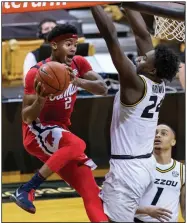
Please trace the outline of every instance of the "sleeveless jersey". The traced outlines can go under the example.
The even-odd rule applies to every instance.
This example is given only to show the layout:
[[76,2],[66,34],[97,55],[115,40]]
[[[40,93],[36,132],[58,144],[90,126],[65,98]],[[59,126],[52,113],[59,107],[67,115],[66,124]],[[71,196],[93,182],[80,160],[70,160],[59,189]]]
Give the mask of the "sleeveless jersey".
[[112,121],[111,126],[111,155],[129,155],[133,156],[144,155],[152,152],[156,129],[157,124],[159,115],[159,110],[162,102],[165,96],[165,83],[163,82],[159,84],[154,82],[142,75],[140,75],[145,85],[145,91],[144,95],[141,100],[137,103],[133,105],[128,106],[121,103],[120,98],[120,89],[117,93],[114,100]]
[[[167,165],[162,165],[157,163],[156,174],[156,178],[154,182],[154,185],[145,193],[140,202],[140,207],[143,207],[153,205],[170,210],[173,213],[170,222],[178,222],[179,206],[180,193],[181,187],[185,182],[185,168],[183,164],[177,161],[172,159],[171,163]],[[136,218],[140,219],[141,221],[148,222],[159,222],[158,220],[146,215],[136,215]]]

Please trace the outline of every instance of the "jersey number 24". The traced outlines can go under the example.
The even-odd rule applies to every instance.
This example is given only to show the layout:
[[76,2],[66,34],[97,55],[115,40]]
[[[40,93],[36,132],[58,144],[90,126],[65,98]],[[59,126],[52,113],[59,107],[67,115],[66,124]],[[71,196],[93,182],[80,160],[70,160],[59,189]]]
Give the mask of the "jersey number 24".
[[[150,96],[150,97],[149,101],[153,103],[149,105],[144,109],[144,110],[141,116],[143,118],[153,118],[155,112],[159,112],[163,99],[160,101],[161,102],[157,104],[158,98],[158,96],[154,95],[156,96]],[[149,111],[152,109],[156,109],[155,110],[154,112]]]

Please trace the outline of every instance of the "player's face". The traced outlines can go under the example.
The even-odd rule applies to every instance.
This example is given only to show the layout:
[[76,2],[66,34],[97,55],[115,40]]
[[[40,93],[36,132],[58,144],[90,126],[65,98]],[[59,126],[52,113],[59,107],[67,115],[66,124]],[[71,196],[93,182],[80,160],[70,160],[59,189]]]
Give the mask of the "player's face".
[[49,33],[56,25],[56,23],[52,22],[44,22],[46,23],[42,24],[41,29],[41,33],[44,34]]
[[141,56],[137,57],[135,61],[136,61],[137,70],[138,74],[145,73],[151,73],[155,72],[154,64],[155,58],[155,52],[156,51],[152,50],[148,52],[143,56]]
[[173,132],[168,126],[164,125],[158,125],[156,130],[156,134],[154,142],[154,152],[156,152],[162,150],[171,150],[171,149],[175,144],[176,143],[174,134]]
[[77,39],[75,38],[71,38],[69,39],[68,39],[61,41],[57,44],[57,50],[55,51],[55,55],[57,59],[59,62],[67,64],[69,66],[71,65],[73,57],[74,57],[77,49]]

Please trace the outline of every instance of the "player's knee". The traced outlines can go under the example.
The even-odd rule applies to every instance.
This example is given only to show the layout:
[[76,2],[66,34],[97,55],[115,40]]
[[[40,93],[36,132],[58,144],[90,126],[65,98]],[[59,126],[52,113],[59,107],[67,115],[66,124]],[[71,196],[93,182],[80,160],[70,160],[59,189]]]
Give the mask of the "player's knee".
[[86,147],[86,143],[84,142],[85,141],[77,137],[76,140],[73,141],[73,145],[71,146],[73,146],[78,150],[80,151],[78,152],[82,152],[81,153],[85,151]]
[[85,140],[79,139],[79,146],[81,151],[84,152],[86,148],[86,143],[83,141]]

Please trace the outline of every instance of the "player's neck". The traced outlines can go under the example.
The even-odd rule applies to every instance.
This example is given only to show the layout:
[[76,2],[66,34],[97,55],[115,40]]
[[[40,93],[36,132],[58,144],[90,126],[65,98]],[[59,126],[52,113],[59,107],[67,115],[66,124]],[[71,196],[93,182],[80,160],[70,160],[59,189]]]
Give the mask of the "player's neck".
[[53,61],[57,61],[54,55],[53,54],[50,56],[50,60]]
[[161,79],[154,75],[152,75],[148,73],[149,74],[145,74],[145,76],[154,82],[159,83],[163,82],[162,81]]
[[[50,60],[52,61],[59,62],[59,60],[52,54],[51,53]],[[65,62],[64,61],[64,63],[65,63]]]
[[172,159],[171,157],[171,153],[165,152],[161,152],[158,154],[154,153],[154,155],[156,159],[157,163],[165,165],[163,164],[170,164]]

